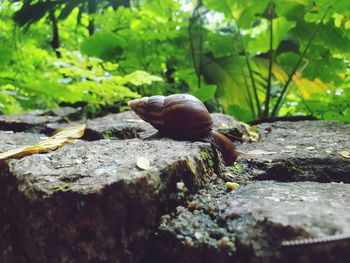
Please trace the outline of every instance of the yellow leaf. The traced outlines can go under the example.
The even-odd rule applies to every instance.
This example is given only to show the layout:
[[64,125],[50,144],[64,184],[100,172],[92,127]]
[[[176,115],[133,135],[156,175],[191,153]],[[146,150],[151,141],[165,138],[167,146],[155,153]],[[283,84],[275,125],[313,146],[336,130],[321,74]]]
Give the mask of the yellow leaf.
[[11,158],[19,158],[28,155],[40,153],[46,153],[55,150],[60,147],[64,146],[65,144],[70,143],[81,137],[84,133],[86,126],[85,124],[81,125],[66,128],[61,131],[53,136],[46,139],[34,145],[21,147],[16,149],[10,150],[6,152],[0,154],[0,160],[5,160]]
[[52,139],[67,138],[73,139],[74,138],[79,138],[83,136],[86,126],[86,124],[82,124],[80,125],[74,126],[66,128],[57,133],[51,137]]
[[237,190],[238,189],[240,185],[238,183],[230,182],[226,182],[226,184],[225,184],[227,188],[231,189],[232,190]]
[[288,79],[288,76],[284,70],[276,64],[273,64],[272,72],[274,75],[276,79],[277,79],[284,85]]
[[136,164],[138,168],[140,168],[142,170],[148,170],[150,167],[150,161],[145,157],[139,157],[137,160]]
[[324,92],[333,88],[332,84],[323,83],[320,79],[316,78],[315,80],[311,80],[304,78],[295,76],[293,79],[299,90],[305,99],[310,99],[313,95],[317,93]]
[[242,122],[238,122],[243,126],[244,126],[249,136],[250,140],[254,142],[258,141],[260,135],[259,134],[258,127],[256,126],[250,126],[249,124]]
[[350,152],[348,151],[341,151],[337,153],[339,154],[345,158],[350,158]]
[[225,123],[220,123],[219,128],[229,128],[229,126]]
[[28,152],[30,149],[30,147],[26,146],[24,147],[23,147],[11,150],[8,151],[0,154],[0,160],[4,160],[12,157],[17,158],[21,157],[28,154]]

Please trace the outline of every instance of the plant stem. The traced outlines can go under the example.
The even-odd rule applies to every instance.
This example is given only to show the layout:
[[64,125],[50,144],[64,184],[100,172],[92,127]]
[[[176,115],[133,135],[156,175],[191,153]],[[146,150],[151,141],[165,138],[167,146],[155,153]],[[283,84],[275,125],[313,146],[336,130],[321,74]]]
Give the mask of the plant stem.
[[271,0],[269,8],[269,12],[270,32],[270,36],[269,43],[270,41],[269,52],[269,63],[268,76],[268,80],[266,89],[265,102],[265,106],[264,110],[263,117],[268,117],[269,115],[269,104],[271,95],[272,77],[273,56],[273,9],[273,3]]
[[[201,1],[198,1],[198,3],[196,7],[194,8],[191,19],[190,20],[189,28],[188,29],[189,37],[191,52],[192,59],[194,68],[195,68],[195,71],[197,79],[197,86],[199,90],[201,87],[201,79],[200,68],[202,63],[200,59],[199,64],[197,64],[194,44],[192,36],[192,27],[193,27],[195,23],[197,18],[195,15],[201,5]],[[199,38],[200,46],[200,55],[202,55],[202,37],[200,33],[200,40]]]
[[[283,101],[287,92],[289,85],[290,84],[292,80],[294,75],[299,67],[314,39],[318,31],[318,28],[320,27],[316,27],[311,36],[307,44],[306,45],[304,50],[300,56],[298,61],[297,62],[288,78],[278,99],[276,103],[273,108],[271,116],[275,116],[277,115]],[[320,21],[324,20],[323,19],[326,15],[329,9],[328,7]]]
[[53,7],[49,11],[49,19],[51,20],[52,26],[52,36],[51,45],[54,50],[56,54],[57,58],[61,58],[61,54],[59,50],[60,44],[59,33],[58,26],[58,22],[55,16]]
[[[261,115],[261,108],[260,103],[257,92],[257,88],[255,83],[255,79],[254,78],[253,73],[249,60],[245,47],[240,31],[240,29],[237,25],[238,36],[242,49],[246,62],[249,74],[249,75],[253,89],[254,96],[257,109],[258,116],[260,117]],[[255,111],[253,106],[252,111],[253,109],[253,114],[255,117]],[[237,22],[235,23],[237,24]],[[249,94],[250,96],[250,93]]]

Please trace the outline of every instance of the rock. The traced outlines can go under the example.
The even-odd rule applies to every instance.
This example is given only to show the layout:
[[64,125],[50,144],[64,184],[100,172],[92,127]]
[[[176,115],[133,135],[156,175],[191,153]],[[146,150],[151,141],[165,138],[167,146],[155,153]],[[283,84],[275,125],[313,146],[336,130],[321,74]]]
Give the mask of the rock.
[[21,132],[5,131],[1,131],[0,129],[0,152],[4,152],[9,150],[23,146],[30,145],[36,142],[38,142],[42,139],[47,137],[46,136],[42,134],[27,133]]
[[0,115],[0,130],[7,130],[17,132],[27,131],[28,132],[34,132],[49,133],[53,131],[46,126],[52,123],[62,123],[76,120],[81,118],[81,109],[76,109],[69,107],[63,107],[63,108],[48,110],[39,110],[31,112],[21,114],[9,115]]
[[[157,132],[151,125],[141,119],[132,111],[126,111],[121,113],[111,114],[91,120],[87,120],[87,128],[83,139],[91,141],[96,140],[109,138],[118,139],[123,139],[144,138],[149,136]],[[215,127],[219,127],[223,123],[229,126],[233,124],[234,118],[227,115],[217,113],[213,113],[212,115],[214,122]],[[61,123],[51,123],[46,126],[51,129],[51,132],[57,129],[61,129],[73,124]]]
[[211,115],[214,121],[214,128],[218,128],[220,127],[224,124],[228,126],[229,127],[233,126],[237,121],[235,118],[229,115],[218,113],[211,113]]
[[[281,122],[259,125],[261,137],[258,142],[238,144],[239,152],[258,155],[252,159],[240,157],[236,166],[223,169],[219,154],[209,144],[166,139],[143,141],[139,139],[154,133],[154,128],[141,120],[133,112],[123,112],[87,121],[88,127],[82,140],[46,154],[38,154],[0,162],[0,262],[186,262],[325,262],[344,262],[349,257],[350,227],[349,195],[350,161],[346,154],[350,149],[350,126],[334,122],[317,121]],[[43,133],[50,135],[55,129],[70,126],[82,121],[74,110],[64,109],[41,111],[14,116],[0,116],[0,152],[41,141]],[[298,239],[334,237],[342,233],[346,237],[338,241],[307,244],[296,246],[282,241]],[[223,123],[230,126],[234,118],[220,114],[213,114],[216,129]],[[150,161],[150,165],[141,165],[142,170],[135,165],[140,156]],[[227,182],[240,184],[239,189],[226,187]]]
[[[258,142],[249,144],[242,144],[240,150],[246,153],[254,152],[257,153],[257,158],[250,160],[241,160],[242,165],[246,162],[247,171],[254,180],[302,181],[339,182],[350,183],[350,158],[345,158],[338,153],[345,150],[350,151],[350,125],[343,124],[338,122],[316,121],[303,121],[301,122],[278,122],[271,124],[264,124],[260,126],[260,131],[261,137]],[[270,162],[265,160],[269,158]]]
[[130,111],[125,112],[116,114],[110,114],[103,117],[98,118],[91,120],[87,122],[88,127],[87,132],[85,137],[90,140],[94,140],[104,138],[129,139],[141,137],[145,137],[152,134],[157,131],[149,124],[139,118],[134,112]]
[[[271,181],[263,181],[249,184],[234,192],[226,193],[222,186],[218,185],[193,196],[193,198],[202,212],[195,214],[188,209],[175,215],[171,220],[163,221],[160,226],[157,245],[159,254],[155,255],[162,262],[275,262],[298,262],[302,260],[310,262],[322,255],[324,263],[329,261],[334,262],[334,253],[330,248],[334,248],[334,243],[326,243],[318,245],[317,249],[311,249],[307,246],[291,247],[281,247],[282,241],[287,240],[333,236],[337,234],[350,234],[350,198],[348,194],[350,190],[350,185],[337,183],[331,184],[325,184],[313,182],[305,182],[283,183]],[[350,241],[350,237],[337,244],[337,259],[344,259],[350,255],[348,247]],[[209,199],[217,208],[217,212],[209,211],[206,207]],[[186,239],[192,239],[191,249],[187,247]],[[198,227],[192,227],[195,222]],[[292,253],[294,257],[289,257]]]
[[[178,189],[179,182],[183,182],[189,194],[211,181],[210,174],[219,171],[219,164],[213,162],[215,154],[210,145],[203,143],[179,142],[171,140],[151,141],[135,140],[101,140],[93,142],[78,141],[46,154],[38,154],[3,162],[0,168],[0,231],[3,235],[0,244],[0,261],[5,262],[16,255],[18,261],[37,262],[141,262],[148,250],[148,241],[157,225],[160,213],[171,209],[171,204],[175,204],[184,198],[184,193]],[[144,156],[150,160],[151,166],[149,170],[143,171],[136,167],[136,161],[139,156]]]

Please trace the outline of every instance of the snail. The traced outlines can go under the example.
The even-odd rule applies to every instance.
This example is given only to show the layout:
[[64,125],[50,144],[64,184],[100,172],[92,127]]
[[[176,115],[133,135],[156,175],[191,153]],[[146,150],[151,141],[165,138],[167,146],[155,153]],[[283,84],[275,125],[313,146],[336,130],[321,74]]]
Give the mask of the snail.
[[174,94],[169,96],[160,96],[160,95],[135,99],[128,103],[129,106],[140,118],[149,123],[157,130],[161,136],[179,140],[197,140],[209,142],[222,153],[225,165],[233,165],[233,163],[240,154],[240,153],[236,151],[235,146],[227,137],[212,130],[214,123],[212,118],[205,106],[201,101],[192,95],[184,94]]

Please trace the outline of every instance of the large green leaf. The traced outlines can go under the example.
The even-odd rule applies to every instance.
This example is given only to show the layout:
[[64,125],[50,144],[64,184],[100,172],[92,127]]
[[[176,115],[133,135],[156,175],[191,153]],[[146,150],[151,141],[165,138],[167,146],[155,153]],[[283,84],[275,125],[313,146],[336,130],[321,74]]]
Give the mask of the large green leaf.
[[204,5],[206,5],[209,9],[217,11],[222,13],[229,17],[233,14],[232,13],[231,9],[233,5],[233,1],[229,0],[219,0],[221,1],[213,0],[203,0]]
[[89,56],[97,57],[108,61],[115,60],[119,56],[120,56],[123,51],[123,45],[124,47],[126,42],[124,38],[119,37],[115,34],[108,32],[97,32],[92,36],[83,40],[80,48],[81,52]]
[[[226,111],[230,108],[232,111],[234,105],[238,112],[244,109],[249,112],[250,112],[249,117],[252,117],[252,113],[250,110],[251,105],[249,97],[252,96],[253,92],[246,68],[244,67],[245,63],[244,58],[236,56],[237,57],[231,57],[219,59],[207,59],[204,64],[203,71],[204,77],[207,83],[217,85],[217,95]],[[235,116],[239,119],[242,116]],[[244,118],[248,117],[246,114]]]
[[[262,21],[264,26],[260,27],[261,32],[254,38],[250,39],[247,45],[247,51],[251,53],[264,53],[269,51],[270,45],[270,35],[269,24],[268,20],[264,19]],[[280,43],[287,35],[287,33],[297,24],[293,21],[289,21],[283,17],[279,17],[272,20],[273,30],[273,43],[272,47],[274,50],[278,47]]]

